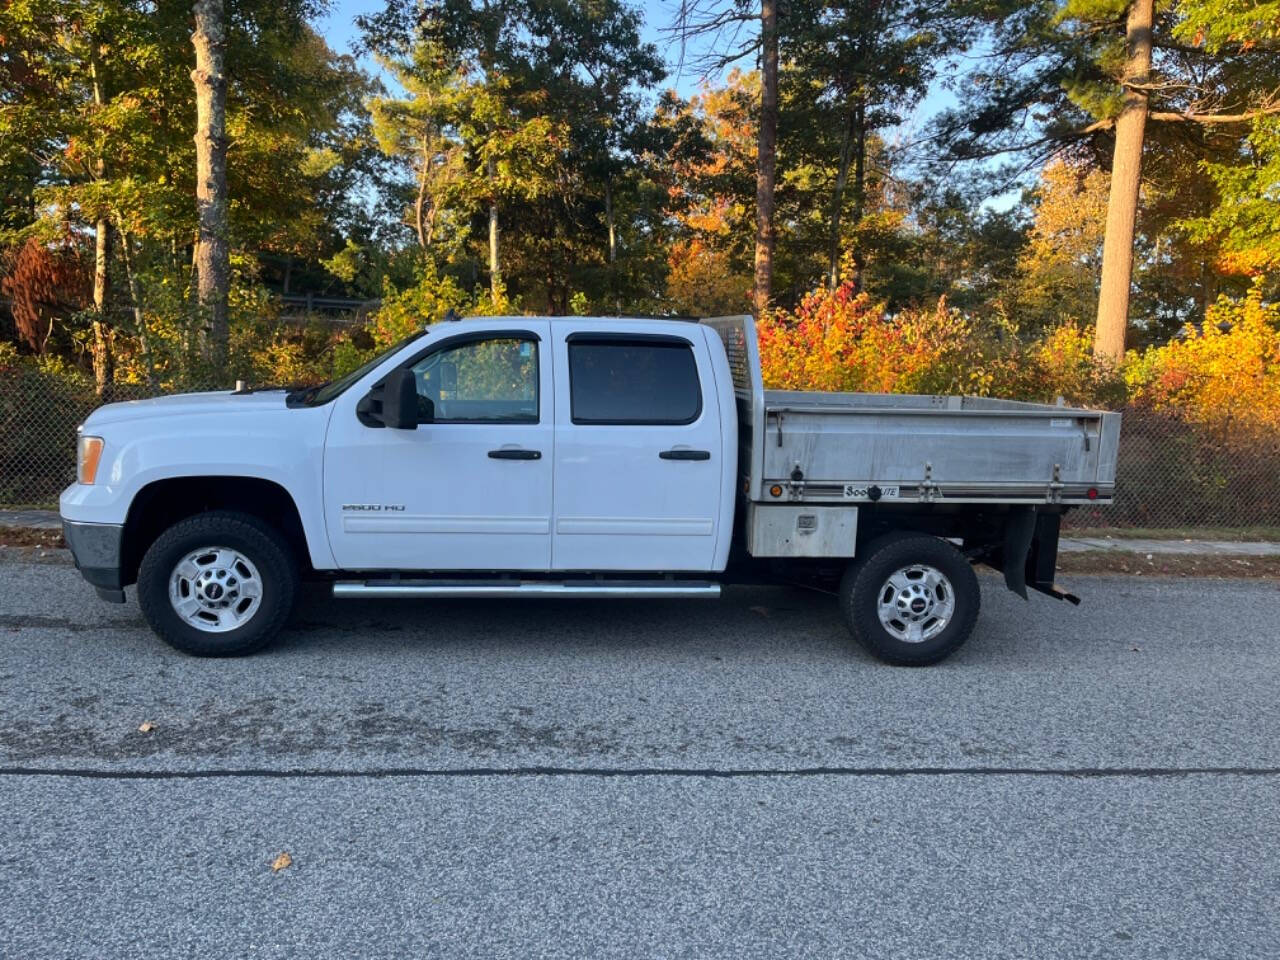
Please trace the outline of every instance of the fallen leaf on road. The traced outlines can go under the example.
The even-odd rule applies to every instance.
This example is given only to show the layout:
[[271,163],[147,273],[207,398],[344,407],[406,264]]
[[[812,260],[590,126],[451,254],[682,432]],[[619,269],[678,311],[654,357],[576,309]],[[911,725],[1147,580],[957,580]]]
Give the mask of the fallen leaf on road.
[[287,851],[279,854],[271,864],[271,869],[277,873],[291,866],[293,860]]
[[153,732],[156,726],[151,722],[147,721],[142,723],[138,728],[138,732],[145,734]]

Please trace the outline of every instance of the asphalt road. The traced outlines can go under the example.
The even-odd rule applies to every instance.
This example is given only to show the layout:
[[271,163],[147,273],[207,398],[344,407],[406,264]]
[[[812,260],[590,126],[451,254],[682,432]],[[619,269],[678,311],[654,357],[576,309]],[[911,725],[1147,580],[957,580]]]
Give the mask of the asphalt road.
[[[952,660],[924,671],[883,667],[852,647],[830,601],[794,590],[731,590],[721,602],[336,602],[313,590],[280,646],[248,661],[194,661],[163,647],[142,624],[136,606],[102,605],[65,563],[0,563],[0,957],[1020,957],[1276,958],[1280,948],[1280,583],[1074,577],[1080,609],[1037,597],[1024,604],[987,579],[976,638]],[[284,850],[293,864],[275,874],[269,864]]]

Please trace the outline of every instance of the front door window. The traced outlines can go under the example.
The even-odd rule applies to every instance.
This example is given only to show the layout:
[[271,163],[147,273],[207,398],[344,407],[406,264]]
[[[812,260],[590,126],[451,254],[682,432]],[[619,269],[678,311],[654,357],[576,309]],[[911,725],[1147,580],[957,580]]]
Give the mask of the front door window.
[[412,368],[418,383],[420,421],[439,423],[537,423],[539,418],[538,366],[537,342],[527,339],[500,338],[481,340],[447,347],[429,355]]

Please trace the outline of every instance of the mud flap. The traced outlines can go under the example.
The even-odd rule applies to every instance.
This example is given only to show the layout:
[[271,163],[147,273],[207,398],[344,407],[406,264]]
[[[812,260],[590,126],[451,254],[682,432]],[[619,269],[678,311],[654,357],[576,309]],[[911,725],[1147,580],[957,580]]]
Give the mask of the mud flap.
[[1007,587],[1022,598],[1028,599],[1027,587],[1045,594],[1078,605],[1081,598],[1059,588],[1054,582],[1061,516],[1056,513],[1038,513],[1032,508],[1023,508],[1012,513],[1006,526],[1004,542],[1000,555],[994,564],[1003,571]]
[[1034,510],[1030,508],[1023,508],[1012,513],[1006,527],[1001,562],[1007,588],[1024,599],[1028,599],[1027,588],[1027,569],[1030,558],[1030,549],[1034,536],[1037,519]]

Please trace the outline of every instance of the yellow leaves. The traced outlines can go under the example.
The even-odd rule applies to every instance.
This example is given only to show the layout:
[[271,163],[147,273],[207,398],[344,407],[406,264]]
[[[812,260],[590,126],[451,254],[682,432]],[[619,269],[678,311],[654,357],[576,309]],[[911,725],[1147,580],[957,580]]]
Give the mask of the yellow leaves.
[[1010,291],[1015,313],[1021,320],[1047,325],[1065,317],[1082,320],[1092,315],[1096,307],[1095,285],[1100,264],[1110,177],[1099,169],[1059,160],[1048,163],[1034,192],[1035,218],[1027,243],[1018,260],[1018,280]]
[[149,721],[141,723],[138,728],[138,732],[144,734],[150,734],[156,729],[155,724]]
[[278,873],[290,867],[293,862],[291,855],[287,851],[283,851],[272,861],[271,866],[273,873]]
[[1256,287],[1242,302],[1223,299],[1208,310],[1201,331],[1190,330],[1184,338],[1128,357],[1125,374],[1135,400],[1210,427],[1280,430],[1280,307],[1265,303]]
[[675,243],[670,252],[666,294],[669,301],[678,312],[692,315],[715,316],[738,313],[748,309],[752,278],[735,270],[726,251],[713,248],[697,239]]
[[324,176],[340,165],[342,159],[334,149],[327,148],[307,148],[304,152],[299,165],[300,172],[304,177],[316,178]]

